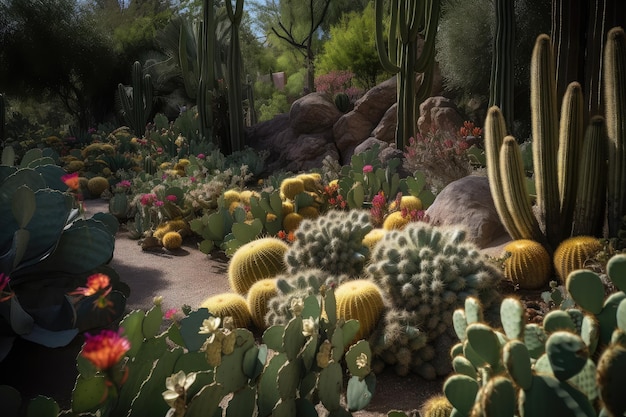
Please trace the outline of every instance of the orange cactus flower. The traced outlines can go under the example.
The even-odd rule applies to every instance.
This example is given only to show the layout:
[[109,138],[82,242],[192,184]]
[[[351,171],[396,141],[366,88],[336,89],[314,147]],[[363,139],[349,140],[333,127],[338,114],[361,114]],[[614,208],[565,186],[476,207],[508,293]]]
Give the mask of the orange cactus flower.
[[92,275],[87,278],[87,287],[80,287],[70,294],[75,295],[91,296],[103,292],[105,296],[111,291],[110,280],[108,276],[101,273],[97,273]]
[[95,335],[85,334],[85,342],[82,350],[81,355],[92,363],[98,370],[105,370],[109,369],[118,363],[125,355],[131,347],[129,340],[121,335],[123,329],[119,329],[117,332],[110,330],[102,330],[99,334]]
[[61,179],[71,190],[78,190],[80,186],[78,172],[73,172],[75,173],[67,174],[62,176]]

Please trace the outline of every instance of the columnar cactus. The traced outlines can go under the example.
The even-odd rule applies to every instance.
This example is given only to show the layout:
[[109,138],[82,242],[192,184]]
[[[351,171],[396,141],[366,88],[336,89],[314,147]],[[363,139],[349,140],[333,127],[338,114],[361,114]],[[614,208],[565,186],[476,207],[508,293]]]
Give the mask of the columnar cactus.
[[514,61],[515,49],[513,46],[515,43],[515,18],[514,3],[507,0],[498,0],[494,2],[496,19],[495,32],[493,43],[493,54],[491,72],[489,106],[497,106],[503,111],[505,120],[512,124],[514,111]]
[[[419,105],[430,93],[434,67],[434,42],[439,19],[440,0],[412,0],[404,1],[392,0],[390,4],[391,22],[389,26],[388,45],[384,45],[383,30],[384,0],[375,0],[376,26],[376,46],[380,60],[385,70],[398,75],[398,99],[396,139],[396,147],[401,150],[405,147],[410,137],[414,137],[417,124],[417,114]],[[423,74],[422,81],[416,92],[416,77],[419,72]],[[418,44],[421,36],[424,40],[422,51],[418,58]]]
[[137,135],[143,135],[148,121],[152,111],[153,101],[153,87],[150,74],[143,74],[142,65],[137,61],[135,61],[132,70],[132,93],[130,99],[127,94],[125,88],[122,84],[118,84],[118,91],[122,107],[122,115],[133,132]]
[[227,14],[231,24],[230,29],[230,40],[227,63],[228,69],[228,99],[230,130],[230,145],[228,150],[225,154],[243,150],[244,146],[244,121],[242,97],[242,84],[243,80],[242,75],[243,62],[242,58],[239,32],[239,28],[243,14],[243,0],[236,0],[236,5],[234,9],[231,0],[225,2]]
[[451,328],[453,311],[469,296],[479,297],[487,306],[497,298],[496,285],[502,278],[498,270],[487,262],[480,254],[476,246],[465,241],[465,232],[461,229],[436,227],[419,222],[408,225],[404,230],[388,232],[373,250],[367,272],[386,294],[390,307],[382,322],[383,329],[378,332],[378,339],[373,340],[375,352],[387,363],[395,366],[397,372],[405,373],[410,369],[432,379],[441,372],[437,366],[433,367],[432,362],[435,358],[433,344]]
[[285,256],[288,272],[295,273],[304,268],[318,268],[335,275],[345,274],[356,277],[362,270],[369,250],[363,245],[363,238],[372,228],[369,219],[369,214],[365,211],[354,210],[347,212],[332,210],[314,220],[304,219],[295,233],[296,240],[290,247]]

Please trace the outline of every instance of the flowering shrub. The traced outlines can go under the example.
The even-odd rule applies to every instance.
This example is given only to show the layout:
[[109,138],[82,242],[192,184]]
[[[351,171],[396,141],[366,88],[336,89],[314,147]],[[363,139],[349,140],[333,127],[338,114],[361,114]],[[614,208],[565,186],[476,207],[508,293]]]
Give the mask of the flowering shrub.
[[404,167],[412,172],[418,170],[424,173],[430,186],[438,191],[444,188],[447,184],[471,174],[473,170],[468,152],[472,145],[471,141],[479,140],[483,131],[467,120],[454,137],[449,134],[440,130],[431,130],[424,135],[418,134],[416,138],[410,138],[404,153]]
[[315,78],[315,87],[316,91],[330,94],[332,96],[337,93],[341,92],[346,93],[352,102],[359,98],[363,93],[361,89],[352,86],[352,80],[354,76],[354,73],[347,71],[333,71],[326,74],[320,75]]

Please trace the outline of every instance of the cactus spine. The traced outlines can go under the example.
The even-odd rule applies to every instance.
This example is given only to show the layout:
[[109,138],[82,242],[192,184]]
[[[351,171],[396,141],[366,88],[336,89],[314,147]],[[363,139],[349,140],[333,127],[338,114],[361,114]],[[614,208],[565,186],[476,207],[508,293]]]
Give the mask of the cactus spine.
[[606,44],[603,67],[605,71],[604,80],[604,96],[606,101],[605,112],[609,139],[608,192],[608,220],[610,236],[616,236],[620,227],[620,223],[626,212],[626,104],[626,36],[622,28],[614,28],[609,31]]
[[[439,18],[440,0],[412,0],[402,1],[394,0],[390,1],[391,21],[389,31],[388,48],[385,47],[383,36],[384,25],[383,24],[384,4],[383,0],[375,0],[376,46],[380,60],[386,71],[398,74],[398,105],[397,114],[396,145],[397,149],[403,149],[409,138],[415,136],[415,131],[417,124],[417,112],[419,103],[430,94],[434,65],[434,42]],[[419,35],[423,35],[424,43],[421,55],[417,56]],[[423,73],[421,85],[416,92],[416,73]]]
[[137,61],[135,61],[132,70],[132,101],[126,93],[125,88],[122,84],[118,84],[118,91],[122,108],[122,114],[132,131],[137,135],[143,135],[152,110],[153,102],[153,87],[150,74],[143,74],[142,65]]

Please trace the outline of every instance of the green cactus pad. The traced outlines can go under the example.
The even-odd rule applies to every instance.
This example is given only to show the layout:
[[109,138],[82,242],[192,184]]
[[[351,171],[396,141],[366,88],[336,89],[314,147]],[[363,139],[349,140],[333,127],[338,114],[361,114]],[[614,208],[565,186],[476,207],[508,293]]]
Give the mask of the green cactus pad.
[[469,360],[462,356],[457,356],[453,358],[452,363],[453,368],[456,373],[466,375],[474,379],[477,379],[477,374],[476,369]]
[[465,314],[468,325],[474,323],[481,322],[484,320],[482,307],[480,302],[477,298],[473,297],[468,297],[465,301],[464,308],[465,306]]
[[598,362],[597,369],[597,382],[600,388],[600,397],[609,413],[614,416],[622,416],[626,411],[626,397],[624,394],[624,388],[626,385],[626,372],[623,371],[626,369],[626,348],[619,345],[612,345],[604,351]]
[[590,354],[592,357],[598,345],[600,329],[597,321],[594,317],[586,314],[583,318],[581,325],[580,335],[583,340],[587,346]]
[[288,361],[279,369],[277,381],[278,389],[279,394],[282,400],[291,399],[295,399],[298,386],[301,376],[301,369],[296,362]]
[[617,327],[622,330],[626,332],[626,299],[620,302],[617,309],[616,316]]
[[533,323],[534,324],[528,324],[525,326],[524,339],[524,343],[528,349],[531,358],[537,358],[542,355],[545,351],[545,342],[547,339],[547,335],[543,327]]
[[498,368],[500,363],[501,347],[499,339],[495,332],[487,325],[480,323],[473,323],[468,326],[467,331],[467,338],[474,351],[486,361],[494,370]]
[[256,391],[254,387],[247,386],[234,393],[228,404],[226,411],[226,417],[247,416],[252,416],[254,413],[256,402]]
[[614,285],[620,290],[626,293],[626,254],[619,254],[614,256],[608,261],[607,266],[607,273]]
[[599,314],[602,309],[604,298],[604,286],[599,276],[594,272],[587,270],[577,270],[570,273],[566,281],[566,286],[567,290],[571,295],[575,302],[582,308],[594,314]]
[[348,382],[346,396],[348,408],[351,411],[363,410],[370,402],[374,394],[376,385],[376,378],[372,373],[363,378],[356,376],[351,377]]
[[529,389],[532,383],[532,379],[531,362],[529,352],[526,346],[520,340],[512,340],[505,345],[503,351],[503,362],[507,370],[517,385],[518,385],[523,389]]
[[576,331],[576,326],[569,314],[567,312],[560,310],[553,310],[546,314],[543,321],[543,327],[547,335],[560,330],[568,330],[574,332]]
[[461,342],[465,341],[466,337],[466,330],[468,324],[465,315],[465,310],[461,309],[458,309],[453,312],[452,321],[454,330],[458,338]]
[[283,350],[286,354],[289,361],[294,361],[307,340],[303,334],[303,320],[301,316],[296,316],[290,320],[285,328],[282,342]]
[[520,301],[514,298],[508,297],[502,301],[500,309],[500,316],[503,328],[506,335],[509,339],[522,339],[523,337],[525,318],[525,309]]
[[520,416],[545,417],[551,417],[555,416],[564,417],[595,417],[596,415],[592,405],[585,395],[566,382],[562,382],[551,376],[547,375],[535,375],[530,389],[520,392],[519,400],[520,400],[519,410]]
[[550,335],[546,343],[546,353],[550,362],[551,367],[555,377],[561,381],[565,381],[579,373],[586,364],[589,356],[587,347],[582,339],[578,335],[564,331],[556,331]]
[[342,389],[343,372],[340,364],[336,362],[332,362],[320,371],[318,385],[318,391],[320,400],[327,410],[332,411],[340,408],[340,396]]
[[466,416],[470,413],[476,399],[476,396],[479,390],[479,386],[476,380],[465,375],[453,375],[444,382],[443,391],[448,400],[459,413]]
[[618,307],[623,300],[626,299],[626,294],[620,291],[612,294],[605,300],[603,309],[596,317],[600,326],[600,344],[605,345],[610,342],[613,332],[617,326],[617,311]]
[[480,406],[485,416],[512,417],[515,415],[516,407],[516,389],[511,380],[503,376],[494,376],[481,391],[480,400]]
[[280,368],[287,362],[287,356],[283,353],[279,353],[271,358],[265,368],[260,378],[258,385],[258,412],[260,416],[269,416],[280,398],[277,388],[277,379]]
[[483,357],[476,352],[469,341],[470,340],[466,340],[463,345],[463,354],[472,364],[475,368],[479,368],[484,367],[487,362]]

